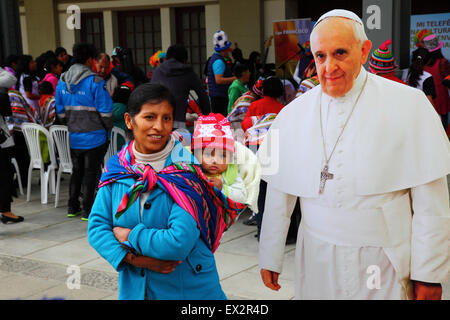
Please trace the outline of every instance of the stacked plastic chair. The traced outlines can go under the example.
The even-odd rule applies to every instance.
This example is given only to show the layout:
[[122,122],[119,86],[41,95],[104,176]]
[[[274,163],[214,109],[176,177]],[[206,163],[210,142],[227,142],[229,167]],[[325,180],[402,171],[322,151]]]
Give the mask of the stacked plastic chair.
[[[48,201],[48,196],[49,186],[50,184],[50,192],[55,193],[55,171],[58,167],[54,150],[53,140],[48,130],[39,124],[31,123],[22,123],[21,128],[24,135],[29,153],[30,158],[30,162],[28,174],[27,193],[27,201],[30,201],[31,189],[32,172],[35,168],[40,170],[41,196],[41,203],[45,205]],[[47,167],[43,160],[39,136],[40,133],[44,134],[47,140],[50,158],[50,162]]]
[[49,131],[55,145],[58,156],[59,163],[58,172],[56,182],[55,209],[58,205],[60,192],[60,186],[61,176],[63,173],[72,174],[73,166],[70,153],[69,134],[67,126],[59,125],[52,125]]

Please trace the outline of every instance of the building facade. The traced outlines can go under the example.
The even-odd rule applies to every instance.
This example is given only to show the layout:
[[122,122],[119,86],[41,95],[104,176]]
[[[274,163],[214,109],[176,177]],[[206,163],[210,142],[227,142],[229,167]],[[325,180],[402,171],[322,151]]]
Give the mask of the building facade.
[[[198,1],[186,0],[105,0],[101,1],[73,0],[20,0],[19,4],[20,8],[20,20],[23,48],[23,52],[36,56],[50,49],[62,46],[70,53],[74,43],[78,41],[89,41],[110,55],[114,47],[119,46],[131,48],[137,65],[148,72],[149,66],[149,57],[158,50],[166,50],[173,43],[183,43],[188,49],[190,62],[199,74],[208,58],[213,52],[212,37],[217,30],[223,29],[228,35],[231,42],[237,43],[246,58],[253,51],[263,51],[265,41],[272,33],[272,21],[292,18],[297,14],[290,9],[291,0],[202,0]],[[273,48],[268,53],[268,61],[273,60]],[[289,18],[289,12],[295,13]]]
[[[246,58],[252,51],[265,52],[264,43],[273,33],[272,21],[300,18],[311,18],[314,22],[322,13],[335,8],[349,9],[361,16],[365,14],[364,7],[370,0],[336,0],[317,3],[305,0],[93,0],[19,0],[20,19],[23,53],[30,54],[35,57],[48,50],[53,50],[61,45],[70,53],[75,42],[82,41],[92,42],[98,48],[110,55],[116,46],[132,48],[135,63],[146,71],[150,68],[148,61],[150,56],[159,49],[166,51],[171,44],[182,43],[188,48],[189,60],[197,73],[201,74],[207,59],[213,52],[212,36],[218,30],[224,30],[228,35],[231,42],[237,43]],[[449,12],[450,1],[437,1],[424,5],[422,0],[387,0],[384,2],[402,3],[401,9],[407,8],[407,15],[440,12]],[[394,51],[403,46],[398,43],[404,40],[393,33]],[[267,53],[267,63],[275,62],[273,45]]]

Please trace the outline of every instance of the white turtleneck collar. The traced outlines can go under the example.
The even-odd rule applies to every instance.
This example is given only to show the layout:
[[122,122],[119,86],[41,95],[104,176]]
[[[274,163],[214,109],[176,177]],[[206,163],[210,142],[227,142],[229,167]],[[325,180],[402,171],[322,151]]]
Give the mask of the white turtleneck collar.
[[134,152],[136,162],[138,163],[151,165],[157,172],[161,171],[164,167],[166,160],[172,151],[176,142],[171,134],[165,147],[160,151],[155,153],[149,154],[144,154],[137,151],[133,142],[133,154]]

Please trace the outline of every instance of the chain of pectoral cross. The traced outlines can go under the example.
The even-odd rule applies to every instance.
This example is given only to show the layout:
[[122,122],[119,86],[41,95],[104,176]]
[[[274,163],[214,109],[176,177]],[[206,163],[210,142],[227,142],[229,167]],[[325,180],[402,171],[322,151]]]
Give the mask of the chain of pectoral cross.
[[[344,131],[352,115],[366,85],[368,79],[368,75],[366,75],[366,78],[362,88],[357,98],[347,119],[337,139],[331,152],[329,157],[327,157],[326,146],[325,136],[323,131],[322,110],[322,94],[320,100],[320,124],[323,146],[323,150],[325,158],[325,163],[324,167],[321,172],[320,179],[320,183],[319,194],[323,193],[327,180],[333,180],[335,175],[329,172],[329,163],[334,153]],[[329,108],[331,100],[327,107]]]

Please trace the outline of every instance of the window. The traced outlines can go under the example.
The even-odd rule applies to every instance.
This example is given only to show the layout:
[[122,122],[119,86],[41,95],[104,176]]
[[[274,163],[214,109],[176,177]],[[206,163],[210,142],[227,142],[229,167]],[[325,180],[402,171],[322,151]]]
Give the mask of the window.
[[160,10],[145,10],[143,11],[134,11],[118,12],[118,21],[120,33],[119,36],[119,43],[121,47],[132,49],[134,63],[146,73],[150,71],[149,59],[156,51],[161,50],[162,45],[161,40],[161,29]]
[[188,61],[191,65],[196,73],[202,78],[204,79],[203,70],[207,60],[206,51],[206,39],[205,16],[205,11],[204,6],[197,6],[193,7],[186,7],[176,8],[175,14],[176,16],[176,35],[177,43],[181,43],[187,48],[188,54]]
[[81,19],[80,40],[83,42],[92,43],[96,47],[98,51],[104,52],[105,48],[104,31],[103,13],[99,12],[93,13],[81,13]]

